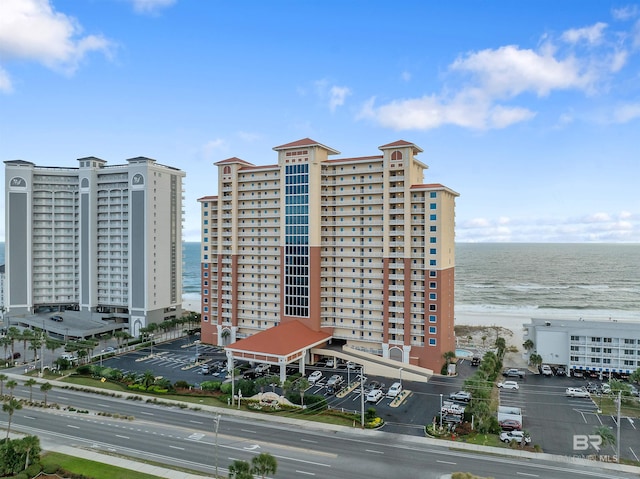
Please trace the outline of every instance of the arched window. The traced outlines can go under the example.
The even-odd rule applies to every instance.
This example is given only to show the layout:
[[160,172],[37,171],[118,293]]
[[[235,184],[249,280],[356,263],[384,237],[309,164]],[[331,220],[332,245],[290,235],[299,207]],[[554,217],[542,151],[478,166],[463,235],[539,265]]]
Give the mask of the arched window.
[[230,166],[225,166],[223,170],[223,174],[225,174],[226,175],[231,173],[231,169]]
[[394,151],[391,156],[391,159],[394,160],[399,161],[397,160],[402,160],[403,156],[401,151]]

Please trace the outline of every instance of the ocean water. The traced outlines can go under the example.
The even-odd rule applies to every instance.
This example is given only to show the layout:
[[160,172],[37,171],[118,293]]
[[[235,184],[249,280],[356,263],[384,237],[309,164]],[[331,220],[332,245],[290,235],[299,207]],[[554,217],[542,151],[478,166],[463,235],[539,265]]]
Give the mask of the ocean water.
[[473,244],[456,244],[456,312],[517,314],[530,316],[578,319],[640,319],[640,244],[553,244],[495,243]]
[[[456,247],[456,313],[509,314],[518,316],[597,319],[631,319],[640,320],[640,244],[556,244],[538,243],[534,244],[514,243],[458,243]],[[183,248],[183,296],[188,299],[198,299],[200,295],[200,242],[187,242]],[[0,242],[0,264],[4,263],[4,244]]]

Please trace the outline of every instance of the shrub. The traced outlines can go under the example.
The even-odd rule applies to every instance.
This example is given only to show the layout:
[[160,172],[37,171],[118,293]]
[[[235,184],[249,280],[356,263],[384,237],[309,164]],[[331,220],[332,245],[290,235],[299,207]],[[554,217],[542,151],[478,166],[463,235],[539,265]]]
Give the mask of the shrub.
[[231,394],[232,390],[232,386],[231,383],[222,383],[220,387],[220,391],[224,394]]
[[187,381],[183,380],[179,380],[174,383],[174,388],[179,389],[188,389],[190,388],[190,384]]
[[34,463],[36,464],[32,464],[23,472],[25,472],[28,478],[32,478],[36,476],[41,472],[42,468],[40,464],[38,463]]
[[77,368],[76,369],[76,374],[81,375],[90,375],[92,374],[92,370],[91,365],[82,365]]
[[206,382],[202,382],[200,386],[201,386],[202,390],[207,391],[216,391],[220,390],[222,383],[221,381],[204,381]]
[[42,471],[46,474],[55,474],[59,471],[60,467],[58,464],[45,464]]

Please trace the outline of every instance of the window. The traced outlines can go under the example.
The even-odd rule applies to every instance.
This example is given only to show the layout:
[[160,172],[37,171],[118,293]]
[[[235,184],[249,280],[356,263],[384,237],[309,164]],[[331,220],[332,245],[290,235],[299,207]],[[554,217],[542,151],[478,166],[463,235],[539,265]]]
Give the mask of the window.
[[599,337],[591,337],[591,342],[600,342],[601,340],[601,338]]
[[429,334],[436,334],[436,327],[434,326],[430,326],[429,329]]
[[608,337],[606,337],[602,340],[606,343],[612,343],[612,338]]
[[436,338],[429,338],[429,345],[432,346],[436,346],[437,343]]
[[432,221],[436,221],[437,217],[437,215],[435,214],[431,214],[430,216],[430,220]]
[[429,206],[430,210],[434,210],[438,208],[437,207],[436,203],[429,203],[431,204]]
[[437,197],[437,193],[435,192],[430,192],[430,198],[435,198]]
[[429,295],[429,299],[432,300],[437,300],[437,294],[435,293],[430,293]]
[[429,315],[429,322],[434,323],[438,322],[437,321],[437,316],[435,315]]
[[577,341],[579,340],[579,336],[573,335],[571,337],[572,342],[573,341]]

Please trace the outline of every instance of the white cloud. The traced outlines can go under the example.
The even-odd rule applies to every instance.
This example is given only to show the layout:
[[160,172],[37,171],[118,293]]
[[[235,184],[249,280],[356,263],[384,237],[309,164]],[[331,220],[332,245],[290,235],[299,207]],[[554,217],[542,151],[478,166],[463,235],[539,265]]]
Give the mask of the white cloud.
[[251,143],[259,140],[262,139],[262,135],[255,133],[241,131],[237,133],[238,137],[243,141]]
[[12,59],[22,59],[36,61],[52,69],[68,74],[73,74],[88,53],[96,50],[109,56],[112,43],[101,35],[82,35],[82,28],[75,19],[54,10],[48,0],[1,0],[0,5],[0,58],[4,61]]
[[211,140],[201,147],[203,157],[208,160],[212,158],[214,154],[219,152],[228,150],[228,145],[226,141],[218,138],[218,139]]
[[168,7],[176,3],[176,0],[131,0],[133,4],[134,10],[138,13],[155,13],[161,9]]
[[612,10],[612,15],[614,19],[619,20],[628,20],[637,17],[640,11],[637,5],[629,5],[627,6]]
[[351,90],[347,87],[331,86],[329,93],[330,98],[329,103],[330,110],[333,111],[339,106],[344,105],[345,100],[347,96],[351,95]]
[[0,92],[2,92],[9,93],[13,91],[13,86],[10,78],[7,72],[0,65]]
[[456,230],[456,240],[462,242],[640,242],[640,215],[624,211],[616,215],[601,212],[574,218],[540,217],[528,218],[510,218],[506,221],[503,216],[496,219],[481,218],[459,221]]
[[613,113],[613,123],[626,123],[636,119],[640,117],[640,103],[632,103],[623,105],[616,107]]
[[570,29],[564,32],[561,37],[566,42],[573,44],[583,41],[589,44],[597,44],[601,42],[603,38],[603,32],[607,25],[606,23],[599,22],[589,27],[574,29]]

